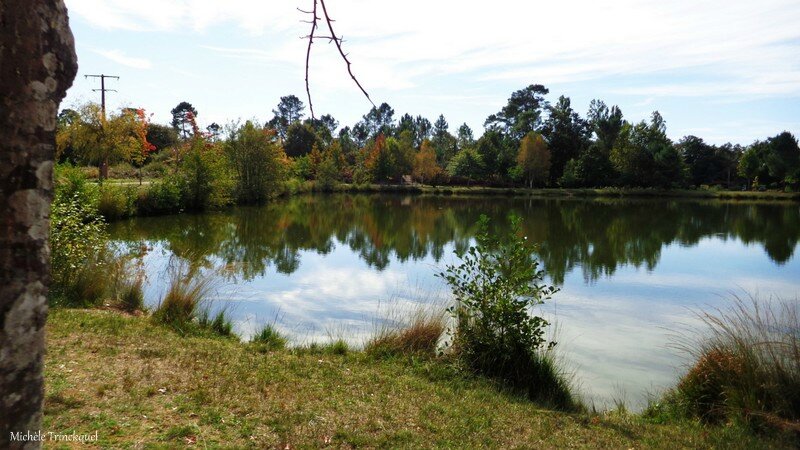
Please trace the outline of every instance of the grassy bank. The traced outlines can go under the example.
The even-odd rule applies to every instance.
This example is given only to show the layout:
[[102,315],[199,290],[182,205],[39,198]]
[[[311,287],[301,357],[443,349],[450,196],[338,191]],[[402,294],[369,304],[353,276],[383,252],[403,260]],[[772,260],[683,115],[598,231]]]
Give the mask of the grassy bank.
[[[302,181],[293,180],[286,183],[274,194],[278,197],[312,193],[386,193],[420,195],[472,196],[498,196],[542,198],[653,198],[752,201],[800,201],[800,193],[790,193],[775,191],[668,190],[635,188],[563,189],[559,188],[541,189],[481,187],[477,186],[443,186],[358,184],[340,184],[322,189],[312,181]],[[145,180],[141,185],[136,181],[121,181],[109,180],[99,187],[96,195],[99,211],[108,221],[127,217],[144,216],[181,213],[189,209],[181,202],[179,194],[167,184],[157,180]]]
[[190,443],[205,447],[296,448],[345,447],[421,448],[438,447],[465,448],[485,447],[584,448],[759,448],[780,447],[782,442],[759,440],[738,427],[711,427],[692,420],[658,425],[641,417],[619,413],[596,414],[555,412],[507,392],[483,378],[465,375],[441,360],[418,357],[377,358],[358,351],[332,352],[308,349],[265,351],[263,347],[223,337],[183,336],[146,318],[113,311],[54,309],[49,318],[44,424],[45,430],[82,433],[98,431],[98,447],[180,446]]
[[774,191],[742,191],[686,190],[679,189],[669,190],[638,188],[582,188],[578,189],[558,188],[537,189],[454,186],[388,186],[372,185],[364,187],[350,186],[346,185],[340,188],[344,191],[392,192],[396,191],[436,195],[496,195],[538,197],[596,197],[600,198],[615,197],[674,198],[699,199],[771,200],[787,200],[800,201],[800,193],[790,193]]

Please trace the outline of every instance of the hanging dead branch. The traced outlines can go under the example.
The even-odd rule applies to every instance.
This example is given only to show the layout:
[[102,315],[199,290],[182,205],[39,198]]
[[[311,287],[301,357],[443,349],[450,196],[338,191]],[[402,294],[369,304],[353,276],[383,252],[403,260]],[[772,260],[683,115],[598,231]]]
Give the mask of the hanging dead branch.
[[[333,28],[333,23],[335,20],[331,19],[324,0],[313,0],[313,6],[310,12],[298,8],[298,11],[311,16],[311,19],[303,22],[311,24],[311,32],[303,38],[308,40],[305,70],[305,80],[309,106],[312,118],[315,118],[311,94],[310,92],[309,71],[311,51],[314,39],[325,39],[335,44],[339,52],[347,67],[348,74],[370,103],[375,106],[369,95],[355,76],[352,70],[352,64],[342,47],[343,41],[343,36],[337,36]],[[321,36],[317,34],[318,23],[321,19],[318,15],[318,5],[322,6],[322,12],[330,34]]]

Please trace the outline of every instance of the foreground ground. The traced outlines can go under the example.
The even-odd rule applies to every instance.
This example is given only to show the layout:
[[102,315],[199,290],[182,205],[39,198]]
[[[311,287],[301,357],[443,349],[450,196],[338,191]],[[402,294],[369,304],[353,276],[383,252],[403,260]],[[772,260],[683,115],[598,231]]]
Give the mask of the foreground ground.
[[460,374],[445,363],[407,359],[375,360],[358,351],[339,354],[324,351],[296,350],[263,353],[253,346],[230,339],[211,337],[183,337],[147,319],[111,311],[52,310],[48,325],[48,346],[44,429],[49,432],[86,434],[98,431],[97,447],[171,447],[191,445],[201,448],[226,447],[279,448],[425,448],[436,447],[461,448],[761,448],[779,446],[772,442],[760,441],[734,427],[706,428],[691,421],[661,426],[637,416],[618,413],[594,414],[569,414],[548,410],[508,393],[489,382]]

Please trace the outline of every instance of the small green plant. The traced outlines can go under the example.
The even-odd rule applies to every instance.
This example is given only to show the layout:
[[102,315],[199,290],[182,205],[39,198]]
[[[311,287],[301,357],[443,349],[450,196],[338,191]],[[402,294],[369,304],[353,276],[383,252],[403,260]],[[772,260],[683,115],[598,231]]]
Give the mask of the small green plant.
[[251,338],[251,343],[256,344],[263,350],[268,351],[280,350],[285,348],[288,342],[287,338],[280,333],[273,324],[265,324],[260,331]]
[[211,313],[209,308],[205,308],[198,316],[198,323],[201,328],[210,330],[212,332],[221,336],[233,336],[233,325],[224,310],[220,310],[212,317]]
[[511,215],[511,232],[500,236],[490,233],[488,217],[480,216],[476,244],[465,251],[456,253],[462,262],[458,265],[447,265],[445,272],[438,274],[452,289],[457,304],[448,309],[456,321],[452,344],[455,355],[469,368],[478,373],[499,379],[524,392],[533,400],[566,409],[575,408],[576,402],[563,375],[559,371],[549,350],[556,344],[545,340],[545,330],[549,323],[542,317],[532,314],[532,308],[548,299],[557,289],[544,283],[544,275],[533,255],[533,247],[521,233],[520,217]]
[[325,353],[336,355],[346,355],[350,351],[350,347],[346,341],[342,339],[338,339],[326,345],[324,349]]

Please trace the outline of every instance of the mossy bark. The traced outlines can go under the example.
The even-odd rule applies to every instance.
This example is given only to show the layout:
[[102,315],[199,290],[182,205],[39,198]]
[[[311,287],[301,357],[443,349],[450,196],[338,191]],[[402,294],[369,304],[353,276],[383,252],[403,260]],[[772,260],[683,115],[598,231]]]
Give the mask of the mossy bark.
[[52,198],[56,119],[58,107],[77,72],[77,60],[65,6],[62,0],[1,0],[0,5],[0,222],[0,374],[0,448],[38,448],[41,442],[13,440],[13,433],[34,434],[40,430],[43,393],[44,326],[47,314],[46,298],[49,284],[49,254],[48,243],[50,203]]

